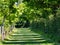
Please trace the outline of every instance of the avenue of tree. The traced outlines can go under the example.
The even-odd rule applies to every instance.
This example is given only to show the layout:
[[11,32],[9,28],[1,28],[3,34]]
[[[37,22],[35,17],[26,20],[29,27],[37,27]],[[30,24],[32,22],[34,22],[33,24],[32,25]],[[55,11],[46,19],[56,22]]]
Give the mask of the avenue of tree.
[[[30,22],[30,27],[34,29],[39,29],[45,32],[44,32],[49,34],[51,33],[57,35],[57,33],[60,34],[59,32],[60,32],[60,0],[21,0],[20,2],[19,0],[2,0],[0,1],[0,26],[1,26],[1,29],[3,32],[2,32],[2,35],[3,35],[4,32],[10,32],[13,29],[11,27],[14,27],[15,24],[16,24],[16,22],[23,21],[25,22],[27,20]],[[4,29],[2,30],[2,28]],[[21,3],[21,2],[23,2]],[[2,36],[2,37],[4,37]],[[3,40],[3,38],[2,39]],[[28,24],[27,24],[28,25]]]

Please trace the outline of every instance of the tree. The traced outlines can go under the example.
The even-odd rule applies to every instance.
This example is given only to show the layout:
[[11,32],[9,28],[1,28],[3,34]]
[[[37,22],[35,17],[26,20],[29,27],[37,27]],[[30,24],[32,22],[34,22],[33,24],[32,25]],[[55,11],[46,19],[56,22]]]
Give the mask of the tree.
[[[17,18],[18,20],[16,8],[13,7],[13,6],[17,0],[1,0],[0,5],[0,16],[2,19],[0,22],[1,26],[3,26],[2,30],[3,28],[2,33],[2,40],[4,40],[5,31],[5,27],[9,27],[9,25],[12,25],[15,21],[16,23]],[[7,24],[7,25],[6,26],[6,24]]]
[[[58,20],[59,20],[59,18],[57,18],[57,13],[59,12],[57,10],[59,10],[60,7],[60,0],[23,0],[23,3],[19,5],[19,6],[17,10],[18,10],[18,12],[20,13],[19,15],[26,16],[28,20],[31,21],[34,25],[32,27],[36,26],[35,28],[37,28],[37,24],[38,25],[41,31],[41,27],[44,27],[44,29],[42,28],[42,30],[44,30],[44,32],[49,34],[54,34],[54,35],[58,33],[58,27],[59,27],[58,24],[60,25],[58,22],[59,22]],[[57,33],[55,33],[56,31]],[[42,24],[42,23],[44,23]],[[34,23],[35,23],[35,24]],[[58,24],[57,24],[58,23]]]

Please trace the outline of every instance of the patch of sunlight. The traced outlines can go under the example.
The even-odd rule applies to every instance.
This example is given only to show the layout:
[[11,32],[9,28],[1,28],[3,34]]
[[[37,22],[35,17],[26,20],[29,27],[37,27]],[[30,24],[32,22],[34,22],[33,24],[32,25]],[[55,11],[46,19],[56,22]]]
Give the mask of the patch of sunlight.
[[8,34],[5,38],[8,39],[10,39]]
[[1,36],[0,34],[0,38],[1,40]]
[[12,31],[14,32],[18,32],[18,30],[14,28]]
[[26,30],[30,32],[32,30]]
[[28,45],[55,45],[52,43],[41,43],[39,44],[25,44]]
[[54,43],[43,43],[45,44],[40,44],[43,45],[54,45]]
[[0,45],[4,45],[1,43],[0,41]]
[[54,15],[50,14],[49,17],[49,18],[51,21],[54,17]]
[[0,45],[2,45],[1,38],[1,33],[0,36]]
[[0,45],[3,45],[1,41],[0,40]]

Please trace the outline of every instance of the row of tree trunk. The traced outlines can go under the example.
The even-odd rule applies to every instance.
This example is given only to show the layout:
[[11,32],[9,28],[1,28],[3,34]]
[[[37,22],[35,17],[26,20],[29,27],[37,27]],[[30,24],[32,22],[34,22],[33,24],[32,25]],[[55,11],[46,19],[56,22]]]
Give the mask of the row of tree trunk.
[[11,25],[9,28],[9,31],[5,31],[5,29],[4,25],[1,25],[0,28],[0,33],[2,41],[4,40],[7,34],[8,34],[13,30],[14,26],[15,25]]

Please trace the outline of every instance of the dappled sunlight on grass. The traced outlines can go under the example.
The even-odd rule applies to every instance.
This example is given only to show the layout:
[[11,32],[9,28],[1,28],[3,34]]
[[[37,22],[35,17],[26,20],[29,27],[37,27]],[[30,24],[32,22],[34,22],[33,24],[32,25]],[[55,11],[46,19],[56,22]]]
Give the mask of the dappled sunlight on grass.
[[0,45],[3,45],[1,41],[0,39]]
[[17,32],[18,31],[15,27],[12,31],[13,32]]
[[46,43],[44,44],[39,44],[42,45],[54,45],[54,43]]
[[10,39],[11,36],[7,35],[6,35],[5,39]]
[[[31,30],[32,29],[26,28],[17,28],[16,30],[16,28],[12,31],[13,33],[11,35],[7,36],[7,38],[4,43],[4,44],[9,45],[57,45],[53,42],[50,41],[52,40],[49,40],[45,38],[43,38],[45,37],[41,35],[43,34],[37,33],[36,32]],[[39,31],[38,30],[38,32],[39,32]]]

